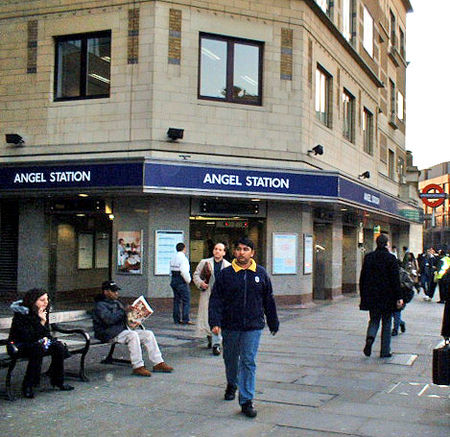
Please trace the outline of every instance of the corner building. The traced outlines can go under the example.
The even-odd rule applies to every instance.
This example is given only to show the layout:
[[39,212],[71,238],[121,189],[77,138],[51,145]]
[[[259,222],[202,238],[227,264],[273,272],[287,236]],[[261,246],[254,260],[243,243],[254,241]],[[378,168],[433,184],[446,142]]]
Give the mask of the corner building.
[[[406,98],[406,14],[413,11],[409,0],[293,0],[133,1],[5,0],[0,6],[0,80],[1,84],[0,203],[0,296],[5,297],[35,286],[47,287],[57,302],[91,295],[102,281],[111,277],[118,282],[126,296],[148,295],[152,300],[171,298],[167,265],[175,244],[182,239],[187,245],[192,268],[209,253],[212,241],[232,242],[245,231],[257,244],[256,259],[271,273],[278,302],[303,303],[356,291],[363,254],[373,248],[377,233],[386,232],[397,247],[408,246],[415,254],[422,249],[422,213],[417,194],[418,172],[405,148]],[[131,243],[137,255],[133,267],[124,270],[120,243]]]

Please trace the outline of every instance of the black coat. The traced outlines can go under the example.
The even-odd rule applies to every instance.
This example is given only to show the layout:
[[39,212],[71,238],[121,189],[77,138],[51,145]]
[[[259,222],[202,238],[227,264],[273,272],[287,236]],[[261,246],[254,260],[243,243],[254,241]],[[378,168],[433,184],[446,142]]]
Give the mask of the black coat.
[[126,321],[126,313],[123,304],[119,301],[106,298],[102,293],[95,298],[96,303],[93,313],[93,320],[94,334],[96,338],[103,342],[107,342],[116,336],[121,332],[127,328]]
[[444,309],[443,319],[442,324],[441,335],[445,338],[450,338],[450,299],[448,296],[447,298]]
[[33,343],[45,337],[51,338],[49,326],[47,321],[46,325],[42,325],[40,321],[41,320],[38,315],[32,312],[27,314],[18,312],[15,312],[9,334],[9,340],[14,342],[19,346],[25,343]]
[[398,261],[394,255],[390,254],[387,248],[377,249],[365,256],[361,272],[359,285],[361,298],[360,307],[361,310],[374,310],[383,312],[396,310],[396,301],[402,298],[402,294],[400,286],[400,282]]

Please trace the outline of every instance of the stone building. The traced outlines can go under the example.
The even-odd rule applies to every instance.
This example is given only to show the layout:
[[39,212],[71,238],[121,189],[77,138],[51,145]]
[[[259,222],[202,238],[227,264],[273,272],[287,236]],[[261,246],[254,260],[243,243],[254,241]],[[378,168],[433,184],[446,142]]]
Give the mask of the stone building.
[[356,290],[363,256],[381,231],[389,234],[394,244],[421,251],[422,227],[417,192],[418,172],[406,164],[405,135],[406,111],[406,14],[413,11],[409,0],[258,0],[179,0],[175,1],[115,0],[4,0],[0,6],[0,103],[1,107],[0,180],[0,297],[36,286],[47,287],[56,299],[77,298],[94,291],[104,279],[115,278],[127,296],[146,294],[153,299],[170,297],[168,261],[178,240],[186,242],[192,267],[210,251],[212,241],[231,243],[244,232],[256,241],[256,260],[269,269],[278,301],[300,303],[332,298]]

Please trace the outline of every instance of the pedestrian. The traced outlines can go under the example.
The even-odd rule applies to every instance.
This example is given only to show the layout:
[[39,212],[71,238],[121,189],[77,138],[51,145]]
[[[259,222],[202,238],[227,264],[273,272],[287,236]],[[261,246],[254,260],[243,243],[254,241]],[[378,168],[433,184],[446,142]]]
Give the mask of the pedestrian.
[[392,356],[390,347],[391,337],[392,316],[394,311],[401,308],[403,303],[400,286],[399,269],[398,262],[395,256],[388,252],[388,237],[384,234],[380,234],[376,240],[377,249],[366,255],[363,264],[360,277],[360,309],[364,311],[369,311],[369,322],[366,337],[366,343],[364,349],[364,354],[370,357],[372,349],[379,327],[381,321],[382,326],[381,337],[381,345],[380,358],[387,358]]
[[413,280],[407,270],[402,267],[400,261],[398,261],[399,265],[400,285],[401,292],[403,303],[402,307],[398,309],[398,307],[393,313],[393,320],[394,324],[391,335],[397,337],[399,329],[402,333],[406,332],[406,324],[404,320],[402,320],[402,314],[406,307],[406,304],[410,302],[414,296],[415,290],[415,285]]
[[216,243],[213,247],[212,254],[214,255],[210,258],[202,259],[198,265],[193,275],[193,280],[196,286],[201,290],[198,308],[198,314],[196,324],[195,336],[201,338],[207,337],[208,348],[212,348],[212,354],[218,356],[221,352],[221,347],[222,337],[211,332],[208,322],[208,311],[210,295],[216,278],[218,274],[223,268],[227,267],[231,264],[224,259],[225,251],[225,245],[222,243]]
[[187,249],[184,243],[180,242],[176,246],[177,253],[173,256],[170,262],[171,280],[170,285],[173,291],[174,296],[173,305],[173,320],[175,324],[180,324],[193,325],[194,323],[190,321],[190,292],[189,285],[191,281],[189,261],[186,256]]
[[433,248],[427,249],[427,253],[422,262],[423,262],[421,269],[422,275],[422,284],[424,288],[424,300],[429,301],[433,299],[435,291],[437,284],[434,280],[434,274],[437,270],[437,266],[439,262],[439,260]]
[[412,252],[408,252],[406,256],[406,259],[403,267],[408,273],[411,279],[413,280],[413,281],[418,294],[420,290],[419,281],[419,268],[417,260]]
[[443,253],[440,260],[435,276],[435,280],[439,286],[439,294],[440,298],[438,303],[444,304],[448,297],[448,285],[450,273],[450,255]]
[[120,287],[113,281],[106,281],[102,283],[102,293],[95,297],[95,305],[93,313],[94,336],[103,342],[113,342],[122,344],[126,344],[129,350],[131,363],[133,369],[132,374],[139,376],[151,377],[151,372],[144,365],[141,345],[144,345],[147,350],[149,359],[153,364],[153,372],[171,373],[174,369],[165,363],[163,359],[155,337],[152,331],[144,328],[138,321],[129,326],[127,318],[127,308],[118,300]]
[[391,253],[397,258],[398,258],[398,253],[397,248],[394,244],[391,249]]
[[262,266],[257,265],[253,258],[254,254],[254,243],[247,237],[242,237],[237,241],[231,266],[225,268],[218,273],[209,302],[209,324],[213,333],[217,335],[221,332],[223,337],[223,353],[227,383],[224,400],[234,400],[237,387],[239,387],[239,403],[243,414],[252,419],[258,414],[253,404],[256,375],[256,357],[261,334],[265,324],[265,316],[271,334],[275,335],[279,328],[279,324],[270,277]]
[[51,384],[63,391],[71,391],[74,387],[64,383],[64,359],[67,353],[65,345],[50,334],[49,321],[49,301],[47,292],[43,289],[34,288],[27,291],[22,299],[13,303],[11,307],[14,313],[8,339],[17,349],[18,356],[28,357],[28,364],[22,384],[22,392],[25,398],[34,398],[34,386],[39,386],[43,356],[51,355],[51,363],[48,372]]

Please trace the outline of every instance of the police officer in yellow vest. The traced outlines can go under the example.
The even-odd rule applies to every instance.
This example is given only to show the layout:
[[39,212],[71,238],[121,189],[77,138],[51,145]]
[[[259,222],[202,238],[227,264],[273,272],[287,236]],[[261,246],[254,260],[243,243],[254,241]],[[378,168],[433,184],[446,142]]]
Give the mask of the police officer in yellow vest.
[[[450,273],[449,268],[450,270],[450,256],[447,254],[441,258],[439,266],[437,271],[434,276],[434,281],[439,284],[439,292],[440,300],[437,302],[444,304],[449,297],[449,293],[450,279],[449,277]],[[444,279],[444,275],[446,276]]]

